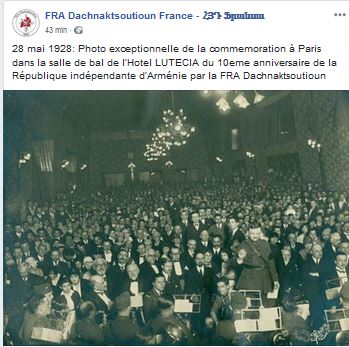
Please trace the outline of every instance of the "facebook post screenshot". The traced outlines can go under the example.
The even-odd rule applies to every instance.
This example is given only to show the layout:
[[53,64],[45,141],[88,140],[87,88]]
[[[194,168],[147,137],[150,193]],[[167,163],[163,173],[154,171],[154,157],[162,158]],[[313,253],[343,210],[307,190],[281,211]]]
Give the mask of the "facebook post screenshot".
[[89,1],[1,0],[2,27],[1,38],[2,186],[2,294],[3,346],[49,345],[74,346],[170,346],[349,346],[349,1],[309,0],[210,1],[198,0]]

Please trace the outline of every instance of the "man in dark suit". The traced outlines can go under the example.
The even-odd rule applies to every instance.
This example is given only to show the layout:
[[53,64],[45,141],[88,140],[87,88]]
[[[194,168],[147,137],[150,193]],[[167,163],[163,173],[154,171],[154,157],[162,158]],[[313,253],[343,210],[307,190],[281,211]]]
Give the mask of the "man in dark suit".
[[166,284],[165,279],[163,274],[156,274],[154,277],[153,284],[153,288],[144,295],[143,306],[144,315],[146,323],[147,322],[149,322],[157,316],[159,307],[158,306],[158,302],[159,298],[164,294]]
[[301,275],[296,258],[296,255],[292,254],[289,246],[284,246],[279,255],[275,259],[275,263],[279,279],[280,284],[279,295],[278,297],[280,301],[283,299],[284,295],[288,289],[293,288],[299,288],[301,279]]
[[[145,291],[145,286],[144,282],[140,276],[139,277],[140,271],[138,265],[134,263],[132,263],[127,266],[126,270],[128,277],[125,282],[121,284],[122,292],[128,292],[132,298],[132,296],[141,295],[143,296]],[[136,320],[139,325],[143,326],[145,322],[142,307],[133,307],[131,312],[133,316]]]
[[241,244],[241,242],[245,240],[245,236],[241,230],[239,229],[239,225],[235,218],[231,216],[228,220],[228,226],[226,236],[226,244],[227,248],[231,248],[232,245]]
[[138,294],[143,293],[145,292],[144,288],[145,288],[144,282],[140,275],[140,271],[138,265],[134,263],[132,263],[127,265],[126,270],[127,277],[125,281],[119,285],[121,285],[121,291],[122,293],[126,291],[130,293],[130,295],[134,295]]
[[178,222],[177,224],[181,227],[183,235],[186,235],[190,224],[189,222],[189,218],[188,213],[186,209],[182,209],[180,213],[180,217]]
[[185,269],[185,264],[182,258],[181,257],[180,249],[177,247],[172,247],[170,253],[173,264],[173,269],[174,273],[183,281],[184,284],[184,274],[186,270]]
[[16,264],[17,265],[18,265],[23,262],[25,261],[25,259],[22,248],[19,245],[15,247],[14,250],[13,255],[14,253],[14,260]]
[[339,233],[335,232],[330,235],[330,237],[329,241],[326,241],[323,251],[323,256],[325,261],[329,264],[333,264],[335,260],[336,254],[338,250],[338,248],[341,242],[341,237]]
[[173,270],[173,265],[172,261],[166,258],[162,258],[161,261],[161,267],[162,275],[164,276],[166,285],[164,291],[168,294],[174,295],[183,293],[184,286],[182,285],[185,284],[181,281],[179,276],[177,276]]
[[49,263],[50,268],[54,268],[57,272],[59,274],[62,276],[68,276],[69,272],[69,269],[68,264],[60,260],[60,255],[58,251],[57,250],[53,250],[51,253],[51,260]]
[[197,242],[201,241],[200,240],[200,234],[203,229],[204,229],[202,224],[200,222],[199,216],[198,212],[193,212],[191,217],[192,221],[192,222],[187,229],[185,236],[185,240],[188,242],[189,240],[193,239]]
[[25,241],[21,243],[21,247],[23,252],[24,258],[26,259],[30,257],[35,257],[37,253],[35,251],[34,247],[32,247],[30,243],[27,241]]
[[222,221],[222,217],[219,213],[215,215],[215,224],[211,226],[210,227],[208,230],[210,236],[212,237],[218,235],[221,237],[223,244],[225,241],[226,232],[225,225]]
[[323,251],[321,245],[315,243],[312,248],[311,255],[305,261],[303,265],[303,272],[302,276],[303,290],[306,298],[309,302],[310,316],[312,326],[315,330],[321,327],[324,322],[324,306],[325,300],[324,291],[322,287],[321,271],[325,268],[326,264],[323,258]]
[[156,264],[156,254],[155,250],[149,248],[146,252],[145,258],[146,258],[145,262],[140,265],[140,276],[142,279],[144,283],[144,291],[147,292],[152,288],[152,286],[156,274],[159,274],[160,270]]
[[168,210],[172,219],[173,220],[177,220],[179,216],[180,212],[180,208],[178,204],[176,202],[173,196],[170,196],[168,200],[168,203],[166,207]]
[[115,265],[107,270],[107,274],[108,282],[111,284],[108,293],[113,300],[122,293],[123,284],[128,278],[126,271],[126,265],[128,261],[128,253],[126,249],[121,248],[117,256],[117,261]]
[[38,263],[37,264],[38,268],[42,269],[44,273],[45,277],[47,275],[50,267],[50,258],[47,254],[47,248],[45,244],[43,243],[41,243],[38,247],[37,251],[37,255],[35,257]]
[[10,279],[10,283],[7,294],[4,298],[6,302],[6,306],[8,310],[11,314],[9,323],[15,333],[18,334],[20,328],[23,322],[25,310],[25,305],[27,304],[29,297],[32,295],[34,287],[44,284],[45,281],[44,278],[33,274],[29,273],[29,265],[24,262],[19,264],[18,264],[16,272],[14,274],[13,278]]
[[98,275],[95,275],[91,277],[90,281],[92,288],[87,295],[88,300],[93,302],[96,308],[96,312],[101,311],[106,315],[104,316],[110,316],[113,305],[113,302],[107,293],[107,283],[103,277]]
[[293,230],[289,232],[286,239],[286,245],[289,245],[291,251],[294,256],[298,257],[299,255],[299,253],[304,247],[302,243],[297,242],[297,238],[296,234]]
[[315,220],[318,213],[318,209],[316,201],[313,198],[310,202],[309,210],[308,214],[309,216],[309,221],[313,221]]
[[195,260],[194,262],[197,244],[197,241],[194,239],[189,239],[187,245],[187,251],[184,252],[182,258],[182,259],[184,263],[184,270],[189,270],[195,266]]
[[200,222],[205,230],[209,230],[208,229],[211,225],[209,220],[207,219],[206,215],[206,211],[204,207],[200,207],[198,211],[199,215]]
[[[322,286],[325,290],[334,286],[327,286],[328,281],[335,281],[334,285],[342,286],[349,280],[349,276],[348,259],[347,255],[341,252],[337,252],[335,256],[333,263],[328,263],[327,265],[320,274],[323,282]],[[339,303],[339,298],[337,298],[329,301],[327,305],[329,309],[334,306],[338,307]]]
[[336,215],[337,215],[344,212],[349,210],[349,207],[344,195],[345,194],[340,194],[340,195],[337,202],[335,204],[335,211]]
[[349,240],[349,222],[345,222],[343,226],[342,227],[341,238],[341,242],[347,242],[348,244]]
[[211,306],[211,302],[213,291],[213,274],[212,269],[204,266],[204,255],[201,253],[197,253],[195,257],[195,266],[189,270],[186,277],[185,286],[185,293],[190,294],[194,294],[201,295],[201,309],[200,314],[194,315],[192,320],[193,328],[196,331],[200,334],[202,333],[204,326],[204,322],[210,311]]
[[221,269],[222,261],[221,255],[222,247],[222,239],[220,235],[214,235],[212,238],[212,250],[211,248],[212,254],[212,263],[217,267],[215,268]]
[[84,255],[86,256],[90,256],[94,255],[95,249],[94,243],[89,239],[89,236],[87,231],[82,231],[81,234],[81,241],[83,242],[84,246]]
[[27,240],[27,238],[26,234],[23,230],[21,225],[16,225],[14,228],[12,235],[11,235],[9,244],[13,246],[14,245],[18,243],[21,243]]
[[197,251],[203,253],[212,248],[212,243],[209,239],[209,234],[207,230],[205,229],[201,231],[200,236],[200,240],[197,245]]
[[112,244],[111,240],[105,240],[104,242],[103,240],[102,252],[101,254],[103,258],[107,261],[108,267],[110,267],[114,265],[116,260],[116,257],[112,250]]

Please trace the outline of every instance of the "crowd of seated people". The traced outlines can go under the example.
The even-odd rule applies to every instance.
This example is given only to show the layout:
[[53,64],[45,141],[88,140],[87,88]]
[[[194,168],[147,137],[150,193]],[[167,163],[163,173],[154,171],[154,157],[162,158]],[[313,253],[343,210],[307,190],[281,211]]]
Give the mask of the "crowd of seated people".
[[[10,345],[47,344],[54,341],[43,338],[43,328],[62,330],[56,344],[94,345],[171,344],[285,345],[346,344],[348,340],[348,327],[329,328],[325,313],[349,308],[349,217],[348,192],[324,191],[309,185],[303,189],[296,187],[278,186],[236,178],[231,182],[206,182],[177,185],[148,185],[123,187],[106,191],[82,192],[77,191],[61,194],[50,202],[25,202],[16,219],[4,216],[4,343]],[[267,332],[239,332],[234,324],[243,310],[251,305],[243,291],[259,291],[262,308],[281,307],[282,328]],[[183,312],[177,308],[176,300],[182,295],[199,304],[196,312]],[[62,322],[53,327],[53,322]]]

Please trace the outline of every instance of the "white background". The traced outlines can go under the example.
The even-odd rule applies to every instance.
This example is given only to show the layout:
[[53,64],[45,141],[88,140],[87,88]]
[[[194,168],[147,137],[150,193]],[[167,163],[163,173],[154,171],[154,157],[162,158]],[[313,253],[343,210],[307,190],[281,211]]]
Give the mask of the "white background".
[[[82,1],[6,1],[5,5],[4,28],[5,32],[4,47],[4,88],[8,90],[21,89],[147,89],[188,89],[197,90],[216,89],[220,90],[243,89],[285,89],[289,90],[310,89],[314,90],[335,89],[349,89],[349,53],[348,46],[349,18],[349,3],[338,1],[301,1],[282,1],[278,2],[258,1],[168,1],[164,2],[154,1]],[[275,59],[301,58],[311,60],[318,58],[326,61],[330,58],[338,61],[338,67],[330,69],[325,80],[199,80],[192,82],[176,80],[135,80],[106,80],[93,82],[80,80],[61,82],[12,80],[12,70],[30,72],[38,68],[13,68],[11,61],[16,58],[31,60],[39,58],[46,59],[66,58],[72,61],[77,58],[76,54],[66,55],[62,54],[56,55],[48,53],[37,55],[25,54],[19,55],[11,52],[13,43],[35,46],[55,44],[70,44],[76,46],[80,44],[112,46],[127,45],[162,45],[173,44],[178,46],[204,44],[208,46],[266,46],[271,44],[289,47],[291,43],[296,44],[317,45],[322,47],[322,53],[292,54],[279,54],[271,56]],[[238,20],[233,22],[221,19],[208,21],[197,18],[191,21],[165,20],[150,21],[132,20],[45,20],[45,11],[58,11],[93,12],[100,13],[106,11],[122,13],[138,12],[155,13],[162,11],[176,13],[191,13],[202,16],[204,11],[213,11],[241,13],[246,11],[250,13],[264,13],[267,20]],[[32,37],[22,37],[12,29],[12,20],[15,13],[23,9],[31,9],[40,16],[40,30]],[[47,34],[45,30],[47,26],[68,28],[69,34]],[[72,32],[75,25],[82,25],[85,33],[79,36]],[[195,68],[188,69],[176,67],[171,72],[193,72]],[[247,59],[250,55],[239,54],[238,56],[230,55],[230,58]],[[88,54],[85,58],[99,59],[103,57],[96,54]],[[326,72],[324,68],[311,68],[309,72]],[[97,72],[94,68],[75,68],[76,72],[86,70]],[[228,56],[223,54],[206,56],[213,59]],[[187,53],[176,56],[183,58],[193,57]],[[286,71],[286,68],[275,68],[271,72]],[[346,13],[345,17],[333,16],[338,12]],[[258,58],[263,59],[271,58],[268,54],[263,54]],[[235,68],[223,68],[222,71],[235,71]],[[108,57],[104,54],[103,58],[117,58],[113,53]],[[54,72],[54,68],[44,68],[43,71]],[[303,69],[293,68],[291,72],[301,72]],[[141,67],[133,72],[139,72],[148,70]],[[158,73],[168,72],[170,68],[166,67]],[[171,58],[175,56],[170,54],[162,57]],[[63,73],[63,68],[55,69]],[[132,58],[140,58],[133,54]],[[142,59],[150,56],[142,55]]]

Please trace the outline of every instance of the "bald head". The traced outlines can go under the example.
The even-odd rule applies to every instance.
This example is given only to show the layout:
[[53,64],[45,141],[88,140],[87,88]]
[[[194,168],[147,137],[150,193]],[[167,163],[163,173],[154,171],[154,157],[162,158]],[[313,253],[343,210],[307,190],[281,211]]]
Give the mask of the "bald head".
[[102,276],[96,275],[95,275],[90,278],[90,280],[91,284],[94,290],[99,291],[105,291],[107,286],[107,284],[105,280]]

